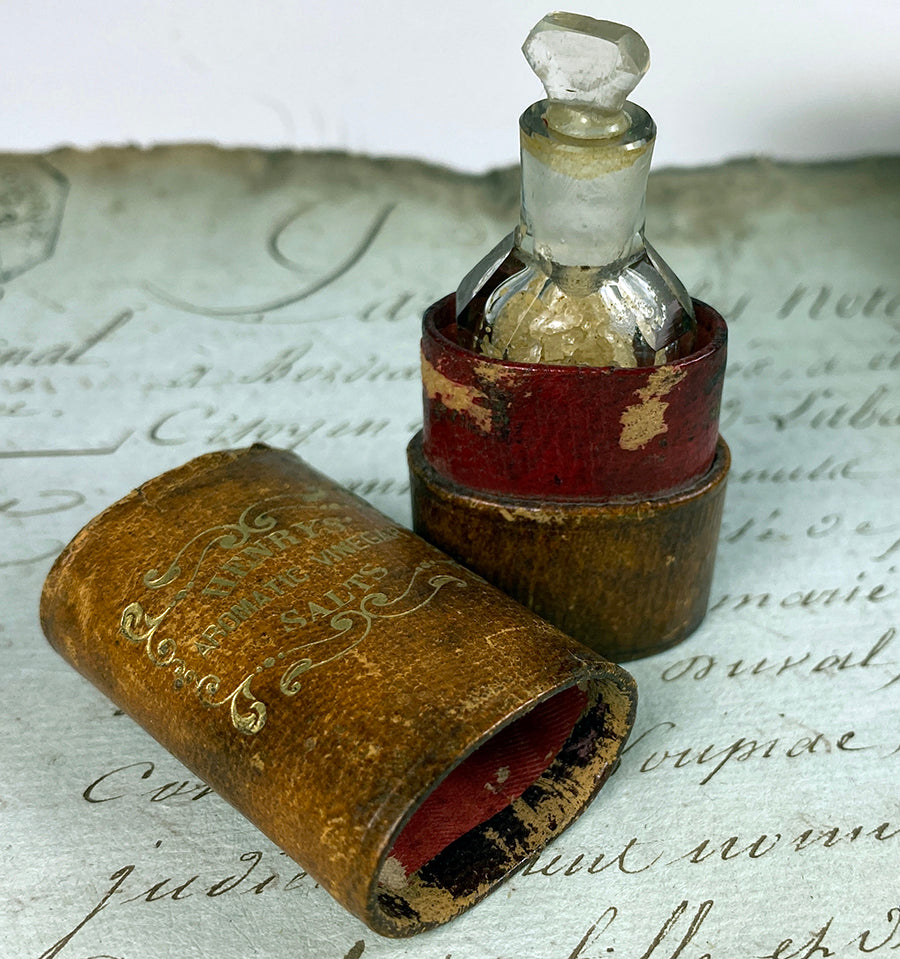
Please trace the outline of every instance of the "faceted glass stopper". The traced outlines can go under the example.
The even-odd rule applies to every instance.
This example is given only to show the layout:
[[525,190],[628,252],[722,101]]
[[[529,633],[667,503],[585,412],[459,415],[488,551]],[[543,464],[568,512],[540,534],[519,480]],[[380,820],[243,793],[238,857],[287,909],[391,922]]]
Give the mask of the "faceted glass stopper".
[[528,62],[541,81],[552,106],[547,115],[547,122],[559,132],[578,137],[600,137],[616,135],[622,131],[620,119],[626,99],[649,67],[649,50],[641,36],[626,25],[565,12],[549,13],[532,29],[522,48]]
[[680,281],[644,238],[644,201],[656,125],[642,108],[625,100],[649,67],[649,52],[642,38],[627,26],[568,13],[551,13],[536,24],[523,45],[524,55],[546,88],[547,98],[529,107],[520,118],[522,153],[522,200],[519,227],[467,275],[457,291],[457,327],[460,343],[476,352],[502,361],[607,367],[645,367],[666,363],[690,354],[695,345],[696,325],[692,302]]

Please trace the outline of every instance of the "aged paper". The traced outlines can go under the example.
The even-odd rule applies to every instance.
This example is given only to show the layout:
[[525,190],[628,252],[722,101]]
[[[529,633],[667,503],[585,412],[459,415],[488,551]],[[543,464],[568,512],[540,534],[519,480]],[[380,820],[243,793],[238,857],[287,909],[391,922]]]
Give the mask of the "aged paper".
[[441,929],[401,943],[381,939],[343,911],[297,866],[69,668],[45,643],[36,618],[40,586],[55,555],[86,520],[137,484],[204,451],[260,441],[293,449],[403,523],[409,523],[404,448],[420,419],[417,344],[422,307],[448,290],[515,220],[517,186],[513,171],[475,179],[409,162],[318,155],[172,148],[54,154],[43,158],[0,157],[0,656],[0,817],[4,865],[0,886],[0,955],[12,959],[179,959],[189,957],[300,959],[701,959],[887,956],[900,947],[900,518],[896,482],[900,464],[900,163],[888,159],[795,168],[758,160],[715,169],[657,174],[650,185],[648,235],[694,291],[729,318],[732,344],[721,428],[734,455],[710,614],[698,632],[679,648],[631,665],[641,689],[637,725],[620,769],[580,821],[483,904]]

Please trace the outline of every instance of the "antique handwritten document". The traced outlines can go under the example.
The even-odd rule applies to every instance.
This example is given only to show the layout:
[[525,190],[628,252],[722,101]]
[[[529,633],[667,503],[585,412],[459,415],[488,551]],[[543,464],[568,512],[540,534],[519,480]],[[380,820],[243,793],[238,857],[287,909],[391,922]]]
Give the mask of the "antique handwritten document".
[[297,866],[63,662],[41,636],[36,610],[42,582],[56,554],[88,519],[142,481],[206,451],[261,442],[292,449],[402,523],[409,523],[404,446],[419,424],[418,317],[515,223],[517,182],[513,171],[472,178],[414,163],[332,155],[218,151],[199,147],[0,157],[0,792],[0,956],[12,959],[180,959],[184,957],[299,959],[787,959],[900,955],[900,842],[900,442],[900,162],[887,159],[793,167],[759,160],[706,170],[660,173],[651,179],[647,235],[693,291],[726,315],[732,337],[721,427],[734,456],[709,615],[682,646],[629,666],[639,683],[638,721],[620,767],[581,820],[483,903],[445,927],[409,941],[382,940],[342,910]]

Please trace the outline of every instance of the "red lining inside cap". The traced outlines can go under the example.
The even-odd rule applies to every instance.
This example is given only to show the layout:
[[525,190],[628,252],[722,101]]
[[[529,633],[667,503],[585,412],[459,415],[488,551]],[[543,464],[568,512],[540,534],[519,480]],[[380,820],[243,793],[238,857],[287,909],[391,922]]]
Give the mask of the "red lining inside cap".
[[425,800],[396,840],[390,854],[409,876],[466,833],[485,822],[521,796],[549,767],[570,735],[587,702],[587,694],[573,686],[539,704],[524,716],[504,728],[456,767]]

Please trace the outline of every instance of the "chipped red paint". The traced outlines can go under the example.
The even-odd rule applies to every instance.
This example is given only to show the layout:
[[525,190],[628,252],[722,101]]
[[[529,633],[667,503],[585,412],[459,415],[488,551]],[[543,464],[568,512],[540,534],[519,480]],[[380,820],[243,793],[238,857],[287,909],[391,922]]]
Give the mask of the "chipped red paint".
[[624,369],[512,363],[479,356],[456,344],[453,295],[436,302],[425,314],[422,341],[424,393],[424,455],[431,465],[448,479],[473,490],[518,496],[569,499],[602,499],[625,496],[647,496],[678,489],[705,475],[713,462],[718,434],[718,419],[726,357],[727,330],[723,318],[710,307],[695,300],[698,322],[698,348],[686,358],[663,367]]

